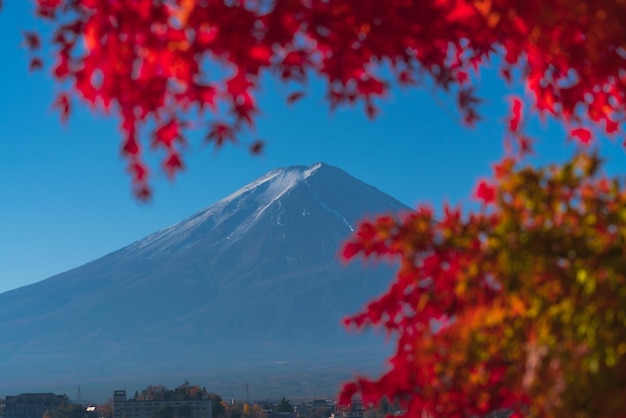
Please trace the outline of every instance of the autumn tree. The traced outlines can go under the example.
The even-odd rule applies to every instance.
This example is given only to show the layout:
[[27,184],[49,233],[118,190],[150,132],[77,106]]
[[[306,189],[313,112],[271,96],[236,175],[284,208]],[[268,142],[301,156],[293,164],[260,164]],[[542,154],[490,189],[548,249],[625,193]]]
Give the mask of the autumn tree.
[[482,182],[477,191],[484,203],[480,210],[463,213],[459,208],[446,208],[442,219],[435,219],[432,209],[425,206],[399,220],[387,216],[361,225],[354,239],[344,248],[344,256],[384,257],[399,263],[400,267],[393,284],[385,294],[370,303],[363,312],[346,320],[349,325],[383,327],[399,337],[396,352],[389,361],[391,369],[377,380],[363,378],[344,387],[343,402],[347,403],[358,390],[366,400],[377,402],[382,396],[398,400],[408,416],[417,416],[424,411],[435,417],[482,416],[497,410],[512,410],[514,417],[624,417],[623,393],[626,387],[626,188],[623,179],[602,176],[598,157],[582,153],[563,165],[537,169],[509,159],[496,166],[493,186]]
[[150,385],[141,391],[141,393],[134,399],[143,401],[150,400],[165,400],[165,394],[168,389],[163,385]]
[[113,402],[112,398],[108,398],[103,404],[97,405],[96,410],[98,417],[107,418],[113,418]]
[[[623,415],[626,384],[624,289],[625,189],[622,179],[603,177],[597,156],[581,152],[562,166],[535,168],[524,164],[523,158],[534,146],[523,130],[525,118],[534,115],[553,117],[564,125],[571,137],[587,145],[599,131],[615,137],[623,133],[626,86],[626,3],[615,0],[390,0],[384,1],[344,0],[142,0],[113,2],[109,0],[37,0],[37,13],[54,24],[52,39],[46,40],[53,50],[52,75],[64,89],[54,104],[66,118],[76,100],[119,118],[122,147],[138,198],[149,197],[149,170],[143,161],[146,145],[163,152],[162,170],[173,177],[183,166],[182,151],[190,126],[204,126],[207,141],[219,146],[238,140],[243,132],[253,130],[259,109],[255,98],[263,74],[272,74],[294,88],[284,99],[290,103],[305,95],[307,77],[325,80],[329,107],[360,102],[370,117],[376,116],[376,102],[395,84],[406,86],[432,83],[456,96],[461,117],[469,126],[479,120],[476,76],[485,65],[496,63],[504,80],[525,86],[528,95],[511,99],[510,115],[503,131],[508,151],[491,179],[480,182],[475,192],[484,205],[472,213],[448,207],[440,219],[425,205],[399,219],[386,216],[363,224],[344,250],[344,257],[388,258],[400,266],[389,290],[348,321],[349,325],[383,327],[397,342],[397,350],[389,360],[389,370],[378,379],[361,378],[343,388],[342,401],[348,403],[356,393],[375,404],[384,397],[398,403],[408,416],[444,417],[481,416],[503,408],[518,416],[549,417],[616,417]],[[42,68],[39,37],[29,32],[26,39],[33,53],[31,68]],[[250,149],[258,153],[262,143],[253,140]],[[209,72],[215,65],[224,71]]]
[[214,393],[209,393],[208,397],[211,401],[212,416],[216,418],[226,418],[226,411],[225,404],[220,396]]
[[218,396],[214,394],[209,394],[206,388],[195,385],[191,385],[188,381],[184,381],[182,384],[173,389],[169,389],[163,385],[151,385],[142,390],[141,393],[135,392],[134,399],[143,401],[154,400],[179,400],[202,399],[211,399],[213,404],[212,395]]
[[264,409],[262,409],[259,405],[255,404],[251,404],[245,403],[242,408],[242,418],[267,418],[267,414]]

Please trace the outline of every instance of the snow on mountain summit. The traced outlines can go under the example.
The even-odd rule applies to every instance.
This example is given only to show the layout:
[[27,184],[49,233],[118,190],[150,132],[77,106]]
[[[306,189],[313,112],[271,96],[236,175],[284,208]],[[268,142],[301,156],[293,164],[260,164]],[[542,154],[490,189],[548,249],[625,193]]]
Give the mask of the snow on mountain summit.
[[218,226],[231,217],[236,211],[241,209],[244,204],[248,205],[252,204],[257,208],[255,212],[257,217],[270,205],[301,181],[305,180],[321,167],[326,165],[320,162],[309,166],[295,166],[274,169],[244,186],[228,196],[211,205],[200,212],[180,222],[148,236],[132,245],[140,248],[158,243],[170,247],[187,238],[188,233],[207,222],[212,222],[212,226]]
[[[195,234],[199,240],[206,240],[208,231],[212,230],[219,231],[220,240],[212,240],[212,247],[230,245],[244,235],[248,229],[256,223],[271,206],[278,205],[274,215],[280,217],[283,198],[299,186],[306,188],[308,193],[319,205],[339,219],[350,231],[354,231],[354,222],[363,214],[343,213],[338,206],[345,205],[345,202],[338,202],[351,191],[359,195],[370,193],[369,189],[379,191],[352,177],[340,169],[321,162],[307,166],[294,166],[275,169],[254,180],[233,193],[189,218],[145,238],[131,246],[135,248],[143,248],[153,254],[168,251],[177,250],[180,243],[185,242],[189,245],[190,238]],[[302,205],[301,211],[305,214],[311,209]],[[406,208],[398,202],[398,211]]]
[[279,168],[271,171],[248,184],[219,202],[229,202],[240,196],[261,186],[266,183],[270,183],[270,191],[279,194],[275,198],[279,197],[292,187],[299,181],[305,180],[312,174],[325,164],[319,162],[309,167],[303,166],[294,166],[286,168]]

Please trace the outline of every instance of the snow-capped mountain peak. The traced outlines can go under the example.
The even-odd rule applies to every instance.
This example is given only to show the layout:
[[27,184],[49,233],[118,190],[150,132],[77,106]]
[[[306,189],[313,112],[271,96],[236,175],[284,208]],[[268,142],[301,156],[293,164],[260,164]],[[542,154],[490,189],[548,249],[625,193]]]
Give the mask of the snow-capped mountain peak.
[[283,194],[300,181],[305,180],[325,164],[318,162],[308,167],[304,166],[295,166],[284,168],[279,168],[271,171],[246,185],[227,197],[219,201],[218,203],[230,202],[244,194],[254,190],[262,186],[267,183],[270,183],[270,191],[269,196],[279,196]]
[[[358,265],[342,266],[337,256],[340,247],[363,216],[409,210],[403,204],[335,167],[321,163],[273,170],[189,218],[101,258],[38,283],[0,295],[0,369],[6,379],[0,379],[0,388],[16,390],[31,377],[37,381],[93,382],[105,377],[117,379],[121,376],[144,377],[173,370],[186,378],[199,371],[213,376],[219,372],[231,378],[237,370],[259,370],[264,385],[271,380],[270,369],[263,369],[266,359],[289,358],[300,364],[309,363],[316,374],[325,363],[332,379],[338,379],[337,369],[357,360],[367,347],[361,342],[351,344],[339,321],[384,288],[391,273],[385,266],[365,270]],[[125,384],[116,379],[114,386]]]
[[[241,237],[262,215],[269,208],[297,186],[302,184],[325,168],[332,175],[347,175],[338,168],[320,162],[307,166],[294,166],[275,169],[256,179],[197,214],[165,229],[149,236],[133,245],[140,247],[149,247],[151,252],[161,252],[177,246],[182,241],[186,240],[198,228],[204,229],[208,224],[212,228],[218,228],[224,225],[234,217],[238,217],[238,222],[230,222],[229,231],[225,234],[225,238],[231,244]],[[246,212],[248,216],[242,217],[242,212]]]

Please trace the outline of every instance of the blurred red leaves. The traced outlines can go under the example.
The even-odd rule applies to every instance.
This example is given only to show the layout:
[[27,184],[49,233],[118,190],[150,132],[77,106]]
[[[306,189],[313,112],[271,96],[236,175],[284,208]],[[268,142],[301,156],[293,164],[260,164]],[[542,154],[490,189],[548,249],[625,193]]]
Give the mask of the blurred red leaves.
[[41,45],[39,37],[36,33],[32,32],[25,32],[24,35],[25,42],[26,46],[30,51],[39,49]]
[[235,134],[231,126],[225,123],[213,123],[211,128],[206,138],[207,142],[214,142],[218,148],[224,145],[227,141],[234,142],[236,141]]
[[287,100],[286,100],[288,104],[292,104],[304,97],[304,93],[302,92],[295,92],[288,95]]
[[264,141],[260,140],[256,140],[251,144],[250,149],[250,153],[254,155],[259,155],[263,153],[264,147],[265,146]]
[[497,411],[521,418],[623,417],[622,393],[626,384],[626,328],[613,315],[623,315],[626,304],[623,236],[626,229],[626,197],[624,179],[603,177],[597,156],[581,153],[563,164],[540,168],[524,166],[514,158],[506,158],[495,167],[495,180],[478,182],[478,195],[491,205],[467,212],[447,207],[436,218],[432,209],[426,206],[396,218],[385,216],[361,223],[355,235],[343,246],[343,258],[361,257],[387,260],[399,268],[387,290],[344,323],[355,328],[375,327],[383,330],[397,342],[383,374],[375,379],[360,377],[344,385],[339,402],[348,405],[357,395],[376,404],[383,398],[397,402],[404,417],[485,417]]
[[[415,85],[428,74],[443,90],[456,90],[457,103],[464,122],[471,125],[480,119],[480,99],[472,77],[498,50],[503,56],[501,71],[506,80],[514,82],[512,74],[521,74],[530,96],[528,111],[550,114],[568,123],[604,122],[604,132],[616,135],[625,118],[622,109],[626,94],[622,71],[626,58],[617,46],[626,44],[626,31],[622,30],[626,5],[608,0],[578,1],[574,5],[557,1],[467,0],[443,0],[435,2],[408,2],[401,0],[366,3],[356,0],[325,1],[279,0],[268,7],[259,2],[144,0],[111,3],[105,0],[37,0],[37,13],[56,24],[50,40],[55,57],[52,74],[61,82],[70,82],[70,93],[98,109],[126,118],[131,113],[136,136],[148,122],[175,116],[182,124],[196,108],[210,125],[217,119],[230,128],[214,130],[207,134],[218,146],[241,135],[244,129],[252,129],[259,111],[256,100],[261,75],[273,72],[286,82],[304,83],[308,73],[326,79],[330,107],[362,101],[370,119],[379,113],[374,100],[384,96],[393,81],[401,85]],[[519,98],[514,101],[508,129],[519,134],[522,104]],[[27,48],[36,50],[40,43],[37,34],[25,33]],[[207,70],[215,64],[232,72],[223,79]],[[392,76],[378,65],[381,61],[391,62]],[[291,104],[302,96],[300,91],[284,98]],[[40,58],[33,58],[30,67],[37,70],[42,64]],[[591,138],[581,131],[577,137],[583,142]],[[530,150],[530,140],[522,144]]]
[[37,58],[32,58],[29,64],[29,70],[34,71],[41,69],[43,67],[43,63],[41,59]]

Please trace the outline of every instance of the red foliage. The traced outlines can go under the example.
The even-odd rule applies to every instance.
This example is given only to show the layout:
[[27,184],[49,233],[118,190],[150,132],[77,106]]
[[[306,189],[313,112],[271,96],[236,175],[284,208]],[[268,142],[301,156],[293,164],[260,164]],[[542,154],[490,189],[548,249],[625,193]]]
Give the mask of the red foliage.
[[482,180],[476,193],[489,204],[462,216],[460,209],[447,208],[435,219],[432,209],[424,206],[395,220],[386,215],[362,224],[343,249],[344,258],[383,258],[399,266],[386,292],[369,303],[361,312],[344,321],[355,328],[374,327],[384,330],[396,343],[384,374],[374,379],[362,377],[345,385],[339,399],[344,405],[360,394],[365,402],[378,403],[384,397],[399,404],[405,417],[487,417],[495,411],[509,411],[516,417],[557,418],[610,418],[623,416],[626,381],[626,329],[622,320],[626,317],[626,274],[624,245],[626,196],[623,179],[609,179],[601,175],[599,158],[583,154],[562,165],[543,168],[522,167],[513,159],[506,159],[495,168],[494,186]]
[[[263,72],[277,73],[282,80],[303,83],[310,73],[326,79],[330,107],[364,101],[367,114],[373,118],[377,111],[374,99],[384,96],[392,81],[408,86],[427,74],[444,90],[456,89],[462,119],[470,125],[480,119],[471,74],[481,69],[495,53],[502,55],[501,72],[508,81],[515,74],[521,74],[530,94],[529,109],[556,116],[569,125],[604,121],[606,133],[616,134],[624,120],[622,108],[626,94],[623,46],[626,42],[626,4],[607,0],[448,0],[426,1],[389,0],[382,2],[306,0],[247,1],[141,0],[112,2],[108,0],[37,0],[37,14],[57,24],[51,40],[56,57],[52,73],[59,82],[70,86],[71,93],[99,109],[113,112],[121,119],[125,144],[130,136],[137,137],[146,123],[172,119],[182,126],[193,108],[202,111],[208,123],[219,119],[223,125],[218,129],[212,128],[209,137],[218,146],[235,139],[243,128],[253,128],[258,109],[255,98]],[[226,79],[213,78],[208,69],[217,64],[231,72]],[[166,158],[180,154],[180,141],[164,143]],[[520,102],[515,102],[509,129],[518,130]],[[297,92],[284,99],[290,103],[301,96]],[[390,64],[391,74],[380,67],[383,62]],[[125,154],[130,162],[142,156]],[[31,47],[37,43],[29,37]]]

